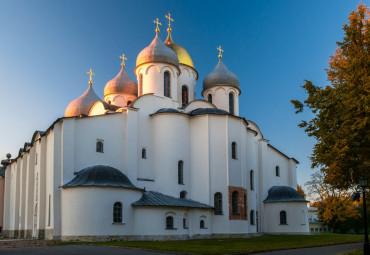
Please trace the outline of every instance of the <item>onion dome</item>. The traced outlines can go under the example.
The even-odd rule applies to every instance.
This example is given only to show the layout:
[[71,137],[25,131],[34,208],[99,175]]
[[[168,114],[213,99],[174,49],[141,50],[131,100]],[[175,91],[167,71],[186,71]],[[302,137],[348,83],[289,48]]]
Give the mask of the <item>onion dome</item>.
[[[138,95],[138,87],[136,83],[132,80],[131,80],[126,71],[124,67],[125,65],[124,61],[123,61],[121,65],[122,65],[121,71],[119,73],[115,78],[109,81],[106,85],[104,89],[104,96],[115,93],[119,93],[128,94],[136,96]],[[124,55],[120,57],[124,60],[124,56]]]
[[91,68],[89,74],[90,74],[90,78],[89,85],[88,89],[79,97],[70,103],[67,107],[65,111],[65,117],[79,116],[82,115],[88,115],[90,108],[98,101],[102,101],[93,90],[92,85],[91,75],[95,75],[91,72]]
[[207,75],[203,81],[203,91],[216,86],[231,86],[236,88],[239,89],[239,82],[238,77],[227,68],[224,64],[221,59],[222,57],[220,53],[219,57],[219,61],[215,68],[212,72]]
[[172,64],[178,67],[179,67],[179,60],[175,52],[164,44],[158,35],[158,31],[155,37],[151,44],[142,50],[139,54],[136,61],[136,67],[143,64],[153,62],[162,62]]
[[183,47],[179,45],[174,43],[171,34],[171,28],[169,28],[168,30],[167,28],[168,34],[167,38],[164,43],[167,47],[168,47],[172,49],[176,54],[178,58],[180,64],[183,64],[191,67],[195,69],[193,62],[189,54]]

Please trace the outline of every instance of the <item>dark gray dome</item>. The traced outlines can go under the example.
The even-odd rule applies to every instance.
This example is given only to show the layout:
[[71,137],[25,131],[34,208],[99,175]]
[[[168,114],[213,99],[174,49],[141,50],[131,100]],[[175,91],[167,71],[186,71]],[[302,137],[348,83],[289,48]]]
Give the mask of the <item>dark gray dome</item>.
[[269,189],[268,193],[268,197],[264,200],[265,203],[280,202],[307,202],[296,190],[291,187],[287,186],[274,186]]
[[203,91],[213,87],[216,86],[232,86],[239,89],[239,81],[236,75],[233,73],[225,66],[220,58],[218,63],[213,71],[207,75],[203,81]]
[[76,173],[76,177],[71,181],[63,186],[62,187],[64,188],[82,186],[93,186],[114,187],[121,187],[135,189],[139,189],[133,185],[126,175],[117,169],[109,166],[97,165],[95,166],[88,167]]
[[230,114],[226,111],[221,109],[213,108],[198,108],[194,110],[193,109],[190,113],[189,111],[189,115],[194,115],[211,114],[226,115]]

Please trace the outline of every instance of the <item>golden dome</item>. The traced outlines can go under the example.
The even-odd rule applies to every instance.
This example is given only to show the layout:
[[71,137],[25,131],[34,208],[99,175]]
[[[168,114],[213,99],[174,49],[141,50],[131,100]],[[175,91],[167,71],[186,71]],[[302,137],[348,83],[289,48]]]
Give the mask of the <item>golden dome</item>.
[[180,64],[184,64],[191,67],[195,69],[193,62],[189,54],[183,47],[179,45],[174,43],[171,35],[171,31],[172,30],[168,29],[168,34],[167,38],[164,43],[165,43],[165,45],[173,50],[176,54],[178,58]]

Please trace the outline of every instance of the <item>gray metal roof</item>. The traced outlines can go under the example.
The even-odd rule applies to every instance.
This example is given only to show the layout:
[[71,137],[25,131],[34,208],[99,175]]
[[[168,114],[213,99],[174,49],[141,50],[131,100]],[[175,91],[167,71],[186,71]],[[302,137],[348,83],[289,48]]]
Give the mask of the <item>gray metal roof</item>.
[[225,66],[220,58],[218,63],[213,71],[207,75],[203,81],[203,91],[215,86],[232,86],[238,89],[239,89],[239,81],[237,76],[233,73]]
[[159,109],[156,113],[169,113],[167,112],[174,113],[179,113],[181,112],[177,110],[172,108],[163,108]]
[[143,195],[140,200],[137,201],[133,203],[132,202],[132,206],[156,206],[177,207],[197,208],[212,209],[213,209],[213,207],[193,200],[182,198],[176,198],[171,196],[165,195],[161,193],[152,191],[148,191],[143,194]]
[[226,111],[221,109],[211,108],[198,108],[194,110],[193,110],[188,114],[190,115],[194,115],[211,114],[226,115],[230,114]]
[[268,197],[263,201],[264,203],[283,202],[309,202],[302,198],[301,196],[296,190],[291,187],[287,186],[274,186],[269,189],[268,193]]
[[88,167],[76,173],[76,177],[68,183],[62,186],[62,188],[89,186],[116,187],[120,187],[134,189],[139,189],[131,183],[127,176],[117,169],[109,166],[99,165]]

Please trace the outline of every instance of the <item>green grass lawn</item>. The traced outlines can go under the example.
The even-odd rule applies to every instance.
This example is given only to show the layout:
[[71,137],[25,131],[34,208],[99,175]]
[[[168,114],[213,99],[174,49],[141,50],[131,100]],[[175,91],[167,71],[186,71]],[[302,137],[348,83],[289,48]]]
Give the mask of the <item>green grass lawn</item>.
[[[87,244],[98,245],[115,246],[131,248],[177,252],[201,254],[224,254],[248,252],[269,251],[296,248],[320,246],[355,242],[359,242],[363,241],[363,235],[341,234],[318,234],[316,235],[268,235],[250,238],[207,239],[176,241],[124,241],[102,242],[80,242],[77,244]],[[67,242],[64,244],[72,244],[71,242]]]

